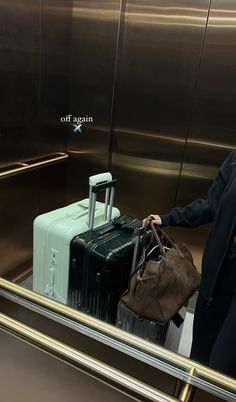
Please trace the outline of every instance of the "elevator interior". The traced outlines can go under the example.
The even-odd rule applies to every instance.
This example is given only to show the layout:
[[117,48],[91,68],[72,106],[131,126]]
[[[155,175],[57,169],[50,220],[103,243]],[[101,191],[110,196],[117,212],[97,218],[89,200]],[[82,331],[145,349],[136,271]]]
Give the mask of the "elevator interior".
[[[1,62],[0,82],[2,99],[0,113],[0,198],[0,250],[1,254],[0,275],[10,280],[16,280],[29,274],[32,266],[32,222],[37,215],[87,196],[89,176],[109,169],[118,182],[115,202],[122,212],[142,217],[152,213],[167,213],[174,205],[184,205],[198,197],[205,197],[207,190],[221,163],[235,145],[235,44],[236,10],[233,0],[167,0],[101,0],[55,0],[5,1],[0,2]],[[202,251],[208,228],[202,227],[194,230],[175,229],[170,232],[173,237],[182,239],[190,246],[199,269]],[[74,131],[73,121],[64,121],[67,115],[74,117],[92,117],[92,121],[83,123],[81,133]],[[18,318],[26,314],[21,312]]]

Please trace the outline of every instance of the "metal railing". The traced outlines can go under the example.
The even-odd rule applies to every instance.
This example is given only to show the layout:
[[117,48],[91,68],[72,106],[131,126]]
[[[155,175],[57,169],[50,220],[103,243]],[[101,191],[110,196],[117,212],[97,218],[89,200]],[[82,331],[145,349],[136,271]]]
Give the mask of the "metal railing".
[[18,303],[38,313],[43,309],[43,314],[86,335],[117,349],[133,356],[139,359],[145,357],[145,362],[163,371],[176,378],[188,383],[187,386],[191,385],[204,390],[226,400],[236,401],[236,380],[226,376],[187,358],[172,352],[164,348],[139,338],[134,335],[66,306],[0,278],[0,295],[6,298],[14,301],[14,297]]
[[68,154],[63,152],[56,152],[58,153],[54,153],[41,156],[33,158],[18,162],[14,162],[0,166],[0,179],[7,178],[18,174],[23,173],[48,166],[65,160],[68,159]]
[[[83,353],[53,338],[48,336],[43,333],[17,321],[4,314],[0,313],[0,327],[6,331],[9,331],[29,343],[34,345],[67,362],[100,379],[104,382],[139,399],[156,402],[177,402],[179,400],[163,393],[131,376],[126,374]],[[186,401],[186,399],[182,399],[181,401]]]

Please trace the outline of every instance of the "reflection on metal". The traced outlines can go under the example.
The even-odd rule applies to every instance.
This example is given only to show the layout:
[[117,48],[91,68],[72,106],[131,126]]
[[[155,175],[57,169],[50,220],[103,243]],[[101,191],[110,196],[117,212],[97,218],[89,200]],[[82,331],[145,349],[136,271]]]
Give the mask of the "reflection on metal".
[[0,30],[1,44],[0,48],[1,70],[0,76],[1,94],[0,125],[0,218],[1,222],[0,239],[0,246],[1,264],[0,275],[10,276],[32,265],[32,226],[34,218],[39,214],[63,205],[65,197],[65,175],[66,165],[63,160],[67,158],[64,153],[66,149],[66,127],[61,123],[60,118],[66,112],[68,105],[69,60],[71,32],[71,19],[73,4],[73,0],[62,0],[58,1],[44,0],[12,0],[11,2],[3,0],[0,4]]
[[38,0],[19,1],[13,0],[10,3],[6,1],[1,1],[0,26],[1,45],[0,49],[1,69],[0,79],[1,85],[0,133],[0,162],[11,162],[25,159],[34,155],[38,155],[40,146],[38,108],[39,98],[38,94],[39,88],[39,63],[40,53],[39,49],[40,39],[39,35],[40,27],[39,11],[40,9]]
[[[191,384],[212,393],[225,397],[229,395],[228,399],[232,398],[232,394],[236,398],[236,380],[223,375],[180,355],[178,355],[164,348],[146,341],[144,339],[138,338],[138,347],[141,351],[151,355],[157,360],[170,364],[175,370],[175,374],[176,378],[181,378],[180,373],[186,373],[185,380],[187,380],[191,374]],[[99,320],[63,305],[45,297],[18,286],[0,278],[0,289],[1,289],[11,292],[20,297],[24,298],[63,316],[76,321],[96,331],[112,338],[118,340],[127,345],[137,348],[137,337],[129,333],[107,324]],[[196,370],[193,375],[190,373],[191,369]]]
[[31,275],[33,271],[32,267],[28,267],[30,268],[25,269],[20,273],[16,275],[12,278],[11,277],[11,282],[16,283],[20,283]]
[[[153,132],[142,131],[134,130],[128,130],[120,128],[119,130],[120,134],[124,133],[125,134],[136,135],[144,137],[145,139],[152,138],[157,138],[161,140],[164,140],[168,142],[185,143],[185,139],[180,138],[172,136],[165,135],[161,135],[157,133]],[[191,138],[193,139],[189,139],[188,143],[212,148],[212,149],[216,148],[221,148],[226,150],[230,150],[234,148],[235,146],[233,143],[231,144],[222,143],[214,141],[209,142],[211,141],[200,140],[196,138]]]
[[54,354],[58,357],[67,361],[70,363],[80,367],[95,376],[101,378],[105,381],[127,392],[130,392],[139,398],[145,398],[149,401],[162,402],[176,402],[177,400],[147,385],[128,375],[85,354],[60,342],[55,339],[44,334],[9,317],[4,314],[0,313],[0,326],[4,329],[6,329],[21,337],[25,340]]
[[[187,140],[182,169],[176,200],[176,205],[184,206],[196,198],[205,197],[213,179],[207,174],[208,180],[201,181],[185,174],[189,172],[189,163],[198,166],[206,166],[207,172],[215,169],[215,177],[218,169],[232,149],[236,149],[236,142],[235,129],[236,125],[235,108],[236,89],[232,83],[236,80],[235,57],[235,38],[236,16],[235,2],[228,0],[212,0],[205,40],[201,61],[195,97],[194,108],[189,133]],[[194,248],[198,247],[199,252],[203,249],[209,228],[204,226],[192,231],[185,229],[175,229],[171,232],[176,238],[180,238],[190,246]],[[209,142],[216,145],[208,147]]]
[[[202,16],[185,15],[177,14],[178,13],[171,15],[168,11],[168,7],[165,14],[159,14],[139,13],[141,12],[135,13],[134,12],[130,13],[130,17],[132,17],[132,23],[136,23],[148,25],[152,24],[156,25],[161,26],[161,25],[168,26],[187,27],[185,26],[194,27],[201,27],[205,22],[205,13],[203,9]],[[195,10],[198,11],[200,10]]]
[[[139,136],[144,137],[145,140],[155,138],[166,141],[166,142],[175,143],[185,144],[185,139],[180,138],[172,136],[164,135],[155,132],[147,131],[143,130],[143,131],[128,129],[120,128],[119,130],[120,134],[129,135]],[[200,140],[196,138],[190,138],[188,141],[189,144],[198,145],[202,145],[200,146],[212,148],[212,150],[219,148],[221,149],[230,150],[234,149],[235,146],[232,142],[231,144],[220,142],[212,141]],[[68,153],[80,154],[94,152],[96,151],[92,148],[88,149],[84,149],[83,151],[77,150],[67,149]],[[95,126],[91,127],[90,126],[90,130],[103,132],[108,128],[100,126]]]
[[[172,1],[156,0],[155,5],[152,0],[127,1],[120,55],[117,97],[115,104],[114,131],[114,144],[112,160],[112,173],[119,179],[119,190],[117,197],[119,207],[127,213],[135,214],[141,217],[153,212],[160,213],[166,212],[174,206],[191,111],[209,8],[209,0],[192,1]],[[136,190],[127,194],[127,188],[138,188],[140,193],[139,198]]]
[[40,66],[39,109],[40,131],[40,154],[46,154],[54,152],[66,152],[67,134],[68,136],[67,126],[61,122],[61,117],[67,114],[69,105],[70,64],[71,52],[71,26],[73,7],[73,0],[62,0],[58,1],[44,0],[40,2],[40,15],[37,17],[40,21],[40,57],[39,62]]
[[[179,392],[178,397],[179,401],[184,402],[191,402],[192,400],[195,388],[189,382],[185,382],[187,383],[182,384],[181,388]],[[191,382],[191,377],[195,375],[196,375],[196,370],[195,368],[191,368],[189,371],[189,379]]]
[[[104,332],[110,336],[119,338],[123,341],[136,345],[137,337],[127,332],[121,330],[104,322],[93,317],[54,301],[34,292],[30,291],[1,278],[0,279],[0,288],[5,289],[34,302],[42,306],[44,306],[58,313],[73,319],[82,323],[96,330]],[[176,355],[169,351],[162,348],[157,345],[152,344],[146,341],[139,337],[139,346],[143,349],[156,355],[160,357],[168,359]],[[189,369],[189,360],[179,355],[178,354],[178,359],[175,359],[176,365],[180,364],[186,371]]]
[[[167,178],[174,177],[178,177],[179,173],[178,168],[178,163],[170,161],[165,161],[154,159],[149,158],[149,159],[142,156],[139,157],[117,154],[116,159],[116,167],[126,168],[135,173],[149,174],[153,174],[161,176],[166,176]],[[182,178],[187,177],[204,180],[210,180],[214,178],[216,174],[216,169],[213,167],[205,165],[186,163],[184,171],[181,176]]]
[[89,8],[78,6],[76,6],[77,0],[73,9],[73,18],[86,19],[98,21],[100,20],[102,23],[113,22],[111,21],[116,22],[120,15],[119,14],[119,9],[112,9],[112,7],[108,3],[108,7],[104,7],[104,3],[107,3],[105,2],[103,0],[103,4],[98,7],[96,1],[95,3],[93,3],[97,5],[93,8]]
[[228,6],[231,7],[231,5],[229,1],[225,3],[225,9],[219,9],[215,8],[215,2],[213,2],[212,12],[211,16],[211,20],[210,23],[211,27],[225,29],[235,29],[236,27],[236,11],[232,9],[227,9]]
[[[87,177],[93,174],[107,170],[109,146],[111,111],[114,77],[114,68],[117,55],[116,49],[120,19],[121,0],[94,0],[86,1],[74,0],[73,7],[71,46],[71,97],[68,112],[74,116],[84,116],[88,114],[93,117],[94,123],[84,124],[82,134],[78,136],[74,135],[73,131],[69,129],[68,147],[71,155],[68,166],[67,203],[83,197],[87,195]],[[103,127],[101,131],[94,131],[95,126]],[[75,175],[80,178],[79,185],[74,179]]]
[[51,165],[55,163],[61,162],[67,159],[68,158],[68,154],[60,152],[56,153],[33,158],[24,161],[2,166],[0,166],[0,178],[4,178],[29,171],[30,171]]

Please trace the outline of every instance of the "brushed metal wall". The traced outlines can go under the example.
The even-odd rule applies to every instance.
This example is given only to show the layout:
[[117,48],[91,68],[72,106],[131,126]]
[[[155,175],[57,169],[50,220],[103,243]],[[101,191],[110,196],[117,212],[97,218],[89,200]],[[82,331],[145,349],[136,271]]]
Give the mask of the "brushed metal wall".
[[82,133],[75,134],[69,125],[68,150],[70,157],[68,173],[67,202],[73,201],[79,198],[86,197],[88,192],[88,176],[107,170],[109,151],[109,146],[111,111],[116,58],[117,52],[117,42],[120,18],[121,0],[112,1],[108,0],[99,1],[95,0],[74,0],[72,28],[71,57],[71,92],[69,112],[73,117],[80,117],[87,116],[93,118],[93,122],[82,124]]
[[[211,7],[197,86],[192,123],[187,141],[182,172],[178,190],[177,205],[184,205],[198,197],[205,197],[208,189],[217,172],[220,165],[232,149],[236,148],[236,138],[235,134],[236,120],[235,114],[236,104],[236,88],[234,84],[236,79],[236,50],[235,45],[236,11],[234,1],[212,0]],[[208,226],[192,230],[182,230],[175,231],[177,236],[182,238],[190,244],[193,250],[201,253],[207,234]]]
[[[67,127],[61,121],[61,117],[68,114],[70,85],[70,52],[72,20],[72,14],[73,0],[41,0],[40,29],[40,67],[39,108],[40,132],[40,154],[46,154],[56,152],[62,152],[66,151],[68,135]],[[45,169],[41,169],[38,173],[39,177],[39,183],[40,195],[38,212],[42,213],[65,205],[66,177],[67,164],[62,163]]]
[[37,154],[39,151],[39,141],[38,101],[39,81],[39,14],[40,10],[39,5],[39,0],[22,1],[14,0],[10,2],[0,0],[0,29],[1,35],[0,56],[1,60],[0,75],[0,95],[1,99],[0,118],[0,161],[13,161]]
[[143,217],[152,212],[160,213],[171,209],[175,203],[177,188],[186,139],[190,122],[195,89],[207,20],[209,4],[208,0],[193,1],[159,0],[127,0],[123,30],[120,37],[121,42],[119,58],[116,98],[113,118],[114,130],[112,164],[112,172],[119,180],[117,195],[118,204],[121,209],[131,214],[136,214]]
[[4,180],[0,180],[0,218],[1,222],[0,231],[0,276],[7,274],[9,272],[19,268],[23,268],[30,262],[32,254],[32,223],[37,211],[38,199],[39,195],[37,187],[35,171],[24,175],[20,175]]
[[[1,89],[0,130],[0,163],[16,161],[39,154],[40,141],[39,132],[38,102],[39,80],[39,17],[40,9],[38,0],[22,1],[13,0],[12,2],[0,1],[0,26],[1,38],[0,55],[1,59],[0,84]],[[30,174],[0,181],[0,215],[1,225],[0,234],[1,268],[0,274],[2,275],[18,266],[20,266],[30,259],[31,255],[30,244],[32,219],[36,212],[38,196],[38,191],[34,175]]]
[[149,361],[144,361],[121,351],[114,345],[107,345],[101,342],[101,340],[91,337],[86,334],[68,326],[68,321],[64,320],[60,323],[53,319],[52,316],[44,313],[32,311],[27,304],[21,305],[14,301],[8,300],[0,294],[0,299],[1,313],[6,314],[15,319],[56,339],[62,342],[107,364],[130,375],[151,386],[156,387],[161,391],[169,394],[174,395],[176,387],[176,377],[168,372],[164,372],[159,368],[151,366]]
[[[151,212],[166,213],[175,205],[183,205],[200,196],[204,196],[220,164],[231,149],[235,147],[235,89],[233,84],[235,80],[235,5],[233,1],[212,0],[209,14],[210,0],[191,1],[135,0],[97,1],[73,0],[20,2],[15,0],[9,4],[2,0],[0,4],[1,10],[1,70],[0,79],[2,103],[0,114],[0,140],[1,164],[51,152],[68,149],[70,157],[67,179],[67,203],[87,195],[87,176],[107,169],[109,161],[114,176],[119,179],[116,203],[122,211],[142,217]],[[32,219],[38,213],[64,204],[65,170],[63,165],[2,182],[1,191],[0,216],[1,220],[0,245],[4,261],[10,262],[2,268],[2,273],[13,267],[17,259],[21,265],[25,260],[15,256],[30,255],[32,246]],[[188,242],[197,252],[201,250],[205,240],[207,228],[175,232]],[[75,116],[91,116],[94,122],[83,124],[81,134],[74,134],[72,125],[61,123],[60,118],[68,114]],[[21,210],[27,210],[19,227]],[[15,255],[7,253],[14,244]],[[8,222],[15,222],[13,232]]]
[[123,392],[101,380],[93,375],[73,366],[58,358],[16,337],[11,334],[0,329],[0,342],[1,364],[0,368],[1,384],[1,397],[4,402],[11,402],[16,400],[19,402],[40,402],[44,400],[49,400],[52,402],[65,402],[84,401],[97,402],[97,400],[119,402],[142,401],[144,398],[135,398],[123,391]]
[[[67,134],[65,129],[60,122],[60,115],[65,112],[68,102],[69,67],[67,62],[71,31],[72,2],[67,0],[54,1],[38,0],[23,1],[15,0],[8,2],[4,0],[0,0],[0,34],[1,38],[0,53],[1,60],[0,75],[1,102],[0,117],[0,168],[11,163],[41,156],[47,153],[65,150]],[[32,227],[34,217],[39,213],[64,204],[65,192],[65,162],[28,173],[24,173],[10,178],[1,178],[0,185],[0,219],[1,223],[0,236],[1,265],[0,275],[5,275],[14,270],[20,269],[31,264],[32,252]]]
[[65,116],[68,112],[70,77],[70,63],[72,15],[73,0],[41,0],[41,31],[40,36],[41,42],[41,46],[40,50],[41,54],[40,66],[41,70],[40,79],[39,103],[40,125],[40,147],[41,153],[46,153],[66,150],[67,138],[67,127],[61,123],[61,117]]

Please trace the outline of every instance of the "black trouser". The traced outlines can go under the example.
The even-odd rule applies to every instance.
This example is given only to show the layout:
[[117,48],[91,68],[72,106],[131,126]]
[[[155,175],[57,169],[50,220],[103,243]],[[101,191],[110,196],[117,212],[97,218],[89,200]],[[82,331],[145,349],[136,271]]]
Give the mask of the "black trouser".
[[197,301],[195,312],[193,328],[193,340],[191,354],[191,358],[210,367],[233,377],[236,377],[236,245],[232,245],[219,278],[218,284],[214,293],[214,298],[208,307],[205,300],[200,294]]

